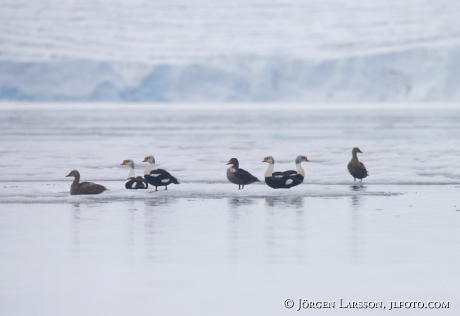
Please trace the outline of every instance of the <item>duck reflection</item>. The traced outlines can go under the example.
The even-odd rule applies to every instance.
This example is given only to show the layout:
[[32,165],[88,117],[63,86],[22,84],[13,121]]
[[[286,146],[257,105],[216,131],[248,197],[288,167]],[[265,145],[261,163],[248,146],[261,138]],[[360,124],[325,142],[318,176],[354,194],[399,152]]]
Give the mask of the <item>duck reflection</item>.
[[[363,202],[363,198],[361,195],[357,194],[351,197],[351,205],[354,207],[361,206]],[[358,185],[352,185],[354,186],[350,186],[350,190],[354,192],[365,192],[367,191],[367,187],[366,186]]]
[[365,192],[367,191],[367,186],[359,185],[354,185],[350,186],[350,188],[352,191]]
[[273,207],[278,206],[287,207],[302,208],[304,205],[304,197],[302,196],[297,196],[277,197],[274,196],[270,197],[266,197],[265,200],[265,206],[268,207]]
[[356,206],[361,206],[362,204],[362,197],[361,197],[357,195],[351,197],[351,205],[355,207]]
[[81,216],[81,212],[80,203],[74,203],[69,207],[71,208],[72,220],[72,253],[77,256],[74,258],[78,260],[78,258],[80,250],[80,232]]
[[80,203],[75,203],[71,204],[71,211],[74,219],[80,219]]
[[230,258],[236,262],[240,256],[240,251],[243,239],[241,237],[249,227],[247,224],[251,219],[254,215],[253,210],[258,208],[253,205],[257,205],[260,200],[251,198],[239,197],[235,197],[231,198],[227,198],[228,210],[228,223],[227,227],[228,231],[228,254]]
[[145,200],[144,203],[147,208],[152,207],[164,206],[168,206],[170,204],[175,202],[175,199],[173,198],[155,198],[157,199],[153,199]]
[[230,198],[228,199],[227,199],[229,206],[234,207],[246,206],[251,205],[255,203],[254,199],[244,198]]

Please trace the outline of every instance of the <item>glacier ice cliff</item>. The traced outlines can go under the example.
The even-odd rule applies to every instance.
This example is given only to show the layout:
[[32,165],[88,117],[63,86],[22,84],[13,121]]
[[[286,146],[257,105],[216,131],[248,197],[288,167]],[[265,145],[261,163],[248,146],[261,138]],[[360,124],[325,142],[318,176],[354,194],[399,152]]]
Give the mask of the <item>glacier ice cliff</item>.
[[319,60],[296,58],[284,55],[264,57],[253,54],[211,57],[184,62],[147,63],[83,60],[25,62],[17,61],[0,61],[0,99],[34,101],[108,101],[179,102],[331,102],[460,102],[460,47],[454,47],[421,48],[351,57]]

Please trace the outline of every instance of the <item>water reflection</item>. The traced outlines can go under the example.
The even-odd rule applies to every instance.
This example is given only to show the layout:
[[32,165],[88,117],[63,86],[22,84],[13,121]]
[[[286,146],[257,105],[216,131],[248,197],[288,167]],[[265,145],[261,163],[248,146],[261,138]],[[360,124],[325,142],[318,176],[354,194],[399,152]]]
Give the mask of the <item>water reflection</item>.
[[351,197],[351,205],[354,206],[361,206],[362,204],[362,197],[358,195],[356,195]]
[[137,203],[133,200],[127,202],[127,209],[131,212],[139,211],[138,210],[136,204]]
[[354,263],[359,263],[361,258],[361,254],[360,250],[362,247],[361,228],[361,224],[362,216],[360,210],[363,205],[364,199],[360,192],[367,192],[367,187],[360,184],[356,185],[350,186],[350,190],[357,193],[352,196],[350,201],[352,209],[351,216],[352,216],[351,229],[351,236],[352,242],[351,249],[351,253]]
[[[172,222],[175,215],[173,214],[178,210],[170,206],[177,203],[177,199],[172,197],[163,197],[146,200],[144,200],[144,245],[145,262],[158,262],[165,259],[163,258],[168,255],[169,246],[168,245],[169,239],[163,239],[160,243],[159,238],[163,232],[171,230],[171,220]],[[161,256],[159,249],[160,247],[162,249]]]
[[352,191],[365,192],[367,191],[367,186],[359,185],[354,185],[350,186],[350,188]]
[[163,198],[160,198],[145,200],[144,203],[147,208],[152,207],[167,206],[172,203],[175,202],[176,199],[175,198],[167,197],[161,197]]
[[[363,198],[361,195],[357,194],[351,197],[351,205],[354,207],[362,206],[363,202]],[[356,192],[365,192],[367,191],[367,187],[366,186],[358,185],[352,185],[354,186],[350,186],[350,190]]]
[[302,196],[278,197],[271,196],[273,197],[266,197],[265,200],[265,206],[268,207],[273,207],[278,206],[283,207],[287,207],[302,208],[304,205],[304,197]]
[[[277,197],[274,196],[265,198],[264,234],[265,254],[268,263],[272,264],[279,262],[293,259],[300,263],[304,261],[305,257],[306,242],[305,225],[305,198],[302,196],[289,196]],[[291,208],[286,212],[283,210]]]
[[75,203],[71,204],[71,212],[74,219],[80,219],[80,203]]
[[80,230],[81,212],[80,203],[75,203],[70,206],[71,210],[72,220],[72,253],[76,254],[76,259],[78,259],[78,257],[80,250]]
[[247,225],[251,218],[254,214],[250,211],[257,208],[256,204],[257,200],[249,198],[241,197],[236,197],[227,199],[228,211],[228,254],[231,259],[237,260],[241,254],[240,253],[241,243],[244,242],[244,236],[247,232],[248,229],[252,229],[252,227]]
[[229,206],[234,207],[247,206],[255,203],[254,199],[246,198],[238,198],[234,197],[236,198],[231,198],[227,199]]

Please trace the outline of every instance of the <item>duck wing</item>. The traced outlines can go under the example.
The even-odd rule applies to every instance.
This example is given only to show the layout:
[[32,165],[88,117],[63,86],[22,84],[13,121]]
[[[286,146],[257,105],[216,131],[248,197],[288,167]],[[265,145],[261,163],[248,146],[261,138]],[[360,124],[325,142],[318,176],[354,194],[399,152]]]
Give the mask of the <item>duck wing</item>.
[[125,188],[128,189],[146,189],[148,188],[148,184],[142,177],[138,176],[139,177],[131,177],[126,180],[125,184]]
[[279,181],[284,183],[287,187],[292,187],[298,185],[303,182],[303,177],[296,172],[294,173],[296,174],[287,174],[283,177],[279,179]]
[[296,176],[298,174],[297,171],[293,170],[287,170],[289,171],[279,172],[274,172],[272,173],[272,177],[276,179],[281,178],[285,176]]
[[81,194],[98,194],[103,192],[106,190],[107,190],[104,186],[90,182],[81,182],[80,184],[79,182],[78,190],[80,193]]
[[369,175],[367,170],[363,163],[361,162],[359,163],[362,171],[366,178],[368,175]]
[[296,177],[285,175],[284,176],[275,178],[273,176],[271,177],[266,177],[265,180],[266,184],[271,187],[275,189],[288,189],[292,187],[296,186],[303,182],[303,178],[299,179]]
[[176,178],[170,174],[170,173],[165,170],[161,169],[155,169],[150,172],[150,176],[155,178],[158,182],[165,183],[171,183],[178,184],[180,183],[177,178]]
[[298,174],[297,171],[293,170],[290,170],[282,172],[284,175],[291,176],[296,176]]
[[243,181],[247,183],[258,182],[260,182],[257,177],[254,176],[247,171],[243,169],[239,168],[236,172],[233,173],[234,175]]

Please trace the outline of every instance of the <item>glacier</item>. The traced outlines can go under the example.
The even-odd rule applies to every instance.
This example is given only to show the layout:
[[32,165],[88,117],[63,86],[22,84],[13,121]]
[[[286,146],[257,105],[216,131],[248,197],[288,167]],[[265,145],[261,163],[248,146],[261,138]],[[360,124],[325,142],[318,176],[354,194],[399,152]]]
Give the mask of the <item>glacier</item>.
[[460,72],[460,23],[455,13],[459,11],[460,4],[453,0],[431,1],[375,1],[371,2],[326,0],[321,2],[288,0],[276,1],[223,1],[217,4],[209,0],[197,1],[192,5],[176,0],[165,3],[158,1],[70,1],[46,0],[38,2],[5,0],[0,5],[0,100],[47,101],[221,102],[460,102],[459,82]]

